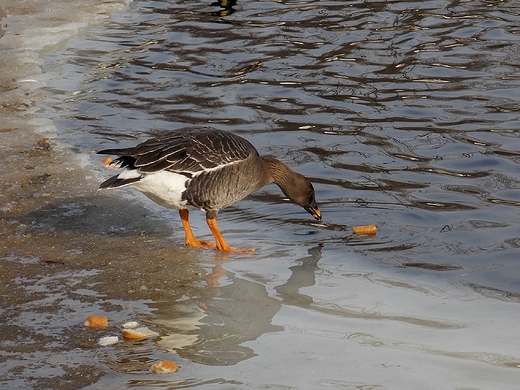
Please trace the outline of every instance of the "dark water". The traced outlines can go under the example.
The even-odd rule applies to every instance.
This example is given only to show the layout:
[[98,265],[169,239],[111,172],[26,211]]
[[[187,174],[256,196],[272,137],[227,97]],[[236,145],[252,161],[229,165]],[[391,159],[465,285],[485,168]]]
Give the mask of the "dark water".
[[[208,125],[237,132],[254,142],[261,152],[281,158],[314,180],[325,219],[312,240],[330,247],[353,246],[370,261],[425,270],[464,269],[475,283],[519,293],[519,153],[520,50],[519,6],[513,2],[408,2],[230,2],[228,8],[205,2],[136,2],[129,11],[90,31],[89,37],[57,57],[69,56],[62,68],[63,82],[54,86],[73,95],[66,99],[57,90],[56,118],[62,137],[83,153],[110,146],[131,145],[157,131],[192,125]],[[302,210],[280,204],[277,189],[269,188],[254,195],[251,199],[277,202],[269,207],[259,202],[245,208],[236,219],[247,227],[249,220],[267,219],[264,229],[275,233],[262,239],[267,243],[292,232],[277,227],[286,225],[288,219],[297,218],[296,224],[310,224]],[[374,222],[380,229],[377,238],[368,241],[350,237],[348,226]],[[68,73],[86,74],[79,91],[66,89]],[[229,220],[224,212],[221,221]]]
[[[318,1],[134,1],[128,10],[89,28],[85,36],[70,41],[67,48],[47,55],[42,70],[53,77],[47,82],[39,116],[54,120],[57,140],[68,147],[99,180],[108,176],[93,151],[105,148],[130,146],[157,132],[194,125],[207,125],[235,132],[252,141],[262,154],[276,156],[313,180],[324,219],[317,225],[303,209],[287,204],[276,186],[267,187],[219,214],[219,225],[230,245],[259,248],[255,255],[234,257],[221,261],[208,251],[183,251],[170,256],[153,252],[139,253],[147,268],[138,274],[143,286],[155,285],[155,293],[140,301],[108,287],[89,286],[113,305],[125,307],[117,316],[119,322],[132,315],[161,334],[159,340],[94,349],[99,377],[89,388],[234,388],[514,389],[520,379],[518,330],[520,289],[520,3],[509,1]],[[113,220],[112,233],[131,246],[138,234],[167,239],[173,248],[183,245],[177,213],[159,208],[131,191],[113,192],[111,208],[122,198],[138,204]],[[189,262],[206,270],[209,276],[194,283],[183,295],[168,295],[158,279],[163,271],[149,264],[172,270],[189,255]],[[166,357],[182,366],[176,375],[159,377],[149,373],[149,363]],[[354,236],[351,226],[377,224],[376,237]],[[193,215],[196,236],[211,239],[201,215]],[[90,360],[90,350],[80,352],[69,359]],[[93,205],[85,212],[87,219],[97,211]],[[120,246],[106,256],[118,256]]]

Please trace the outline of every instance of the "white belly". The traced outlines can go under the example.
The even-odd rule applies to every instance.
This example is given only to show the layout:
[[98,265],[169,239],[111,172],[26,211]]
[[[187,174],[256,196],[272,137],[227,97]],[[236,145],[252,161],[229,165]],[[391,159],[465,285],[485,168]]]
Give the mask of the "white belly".
[[164,207],[175,209],[183,209],[188,208],[186,201],[182,201],[182,194],[186,188],[185,184],[188,178],[182,175],[176,173],[165,171],[159,171],[158,173],[146,174],[140,180],[129,185],[131,187],[141,192],[154,201]]

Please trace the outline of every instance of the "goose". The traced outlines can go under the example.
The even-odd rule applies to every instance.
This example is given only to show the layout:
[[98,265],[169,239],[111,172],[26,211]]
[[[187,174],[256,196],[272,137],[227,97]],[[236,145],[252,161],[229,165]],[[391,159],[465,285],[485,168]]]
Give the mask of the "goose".
[[[215,249],[219,251],[245,253],[253,252],[256,248],[238,249],[229,246],[223,238],[216,221],[217,213],[266,185],[272,183],[277,184],[288,199],[302,207],[317,220],[321,220],[322,216],[315,199],[315,191],[309,179],[291,169],[287,165],[275,158],[260,156],[256,148],[247,140],[231,132],[205,127],[179,129],[145,141],[134,147],[122,149],[105,149],[96,153],[119,156],[109,163],[109,167],[123,170],[100,184],[99,189],[110,189],[128,186],[139,191],[158,204],[167,208],[178,210],[185,234],[185,244],[189,246]],[[197,240],[192,231],[189,220],[189,210],[200,209],[206,213],[206,222],[215,239],[215,243]]]

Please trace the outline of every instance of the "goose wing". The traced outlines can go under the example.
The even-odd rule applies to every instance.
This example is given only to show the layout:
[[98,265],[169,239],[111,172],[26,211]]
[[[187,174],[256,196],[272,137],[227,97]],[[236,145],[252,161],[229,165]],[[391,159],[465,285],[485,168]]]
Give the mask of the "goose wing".
[[97,152],[103,154],[115,154],[121,157],[113,161],[121,167],[127,166],[130,158],[132,163],[132,168],[137,168],[142,173],[152,173],[165,170],[192,176],[206,170],[216,169],[221,166],[246,159],[253,153],[259,154],[252,144],[243,138],[226,131],[217,130],[209,128],[192,128],[177,130],[168,134],[147,140],[133,148],[121,149],[109,149]]

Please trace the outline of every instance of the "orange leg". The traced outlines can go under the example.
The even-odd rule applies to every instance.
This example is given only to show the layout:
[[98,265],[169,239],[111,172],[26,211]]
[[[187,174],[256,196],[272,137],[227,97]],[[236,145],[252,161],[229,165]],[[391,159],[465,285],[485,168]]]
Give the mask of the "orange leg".
[[249,253],[254,252],[256,248],[238,249],[230,247],[228,245],[224,239],[218,228],[216,218],[206,218],[207,224],[214,236],[216,241],[216,249],[220,251],[228,252],[241,253]]
[[187,209],[178,210],[181,220],[185,233],[185,244],[188,246],[192,246],[202,248],[214,248],[216,244],[206,241],[200,241],[196,239],[192,231],[189,221],[189,212]]

